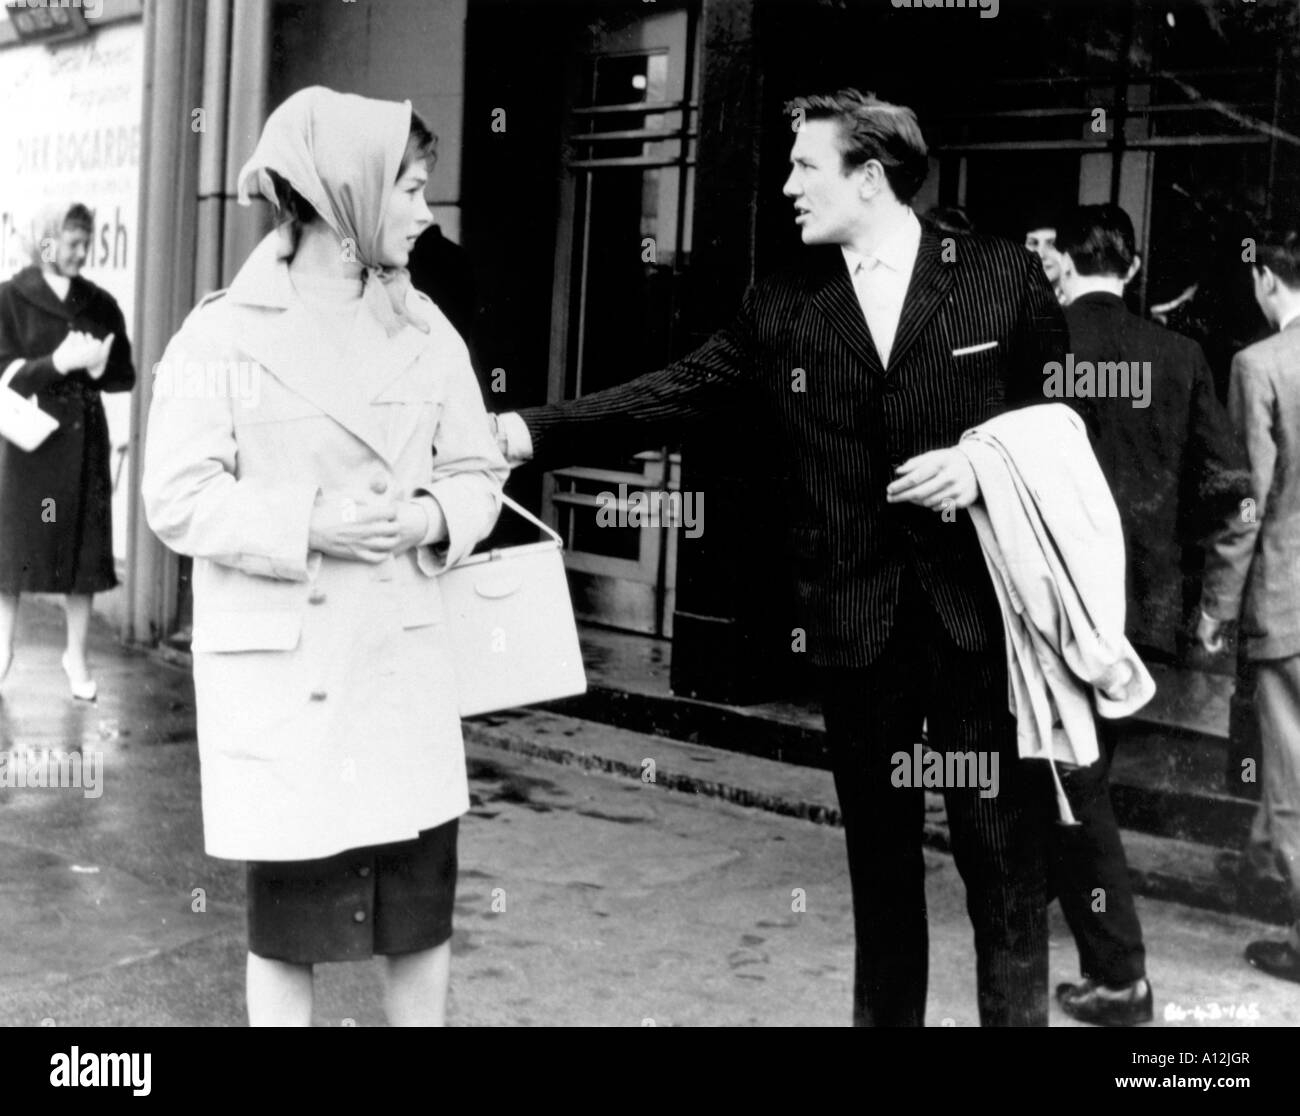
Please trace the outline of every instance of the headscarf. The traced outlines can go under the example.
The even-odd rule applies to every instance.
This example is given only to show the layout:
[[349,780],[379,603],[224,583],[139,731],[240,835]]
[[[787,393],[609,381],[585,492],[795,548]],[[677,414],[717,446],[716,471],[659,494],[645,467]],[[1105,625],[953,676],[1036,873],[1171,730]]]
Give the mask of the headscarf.
[[[77,203],[67,201],[42,203],[20,220],[18,231],[23,249],[31,264],[37,267],[43,267],[48,262],[43,251],[48,241],[58,241],[67,223],[67,218]],[[78,227],[82,227],[81,222],[73,222]]]
[[[428,333],[428,324],[410,314],[405,303],[411,280],[407,269],[382,266],[379,259],[380,238],[386,209],[395,186],[410,132],[411,102],[384,101],[313,86],[294,93],[270,114],[254,152],[239,172],[237,183],[239,204],[248,205],[255,194],[279,205],[269,171],[273,171],[293,187],[345,243],[354,247],[356,259],[363,267],[367,294],[373,281],[380,282],[387,297],[370,300],[390,335],[406,323]],[[282,255],[292,254],[292,246],[287,245]]]

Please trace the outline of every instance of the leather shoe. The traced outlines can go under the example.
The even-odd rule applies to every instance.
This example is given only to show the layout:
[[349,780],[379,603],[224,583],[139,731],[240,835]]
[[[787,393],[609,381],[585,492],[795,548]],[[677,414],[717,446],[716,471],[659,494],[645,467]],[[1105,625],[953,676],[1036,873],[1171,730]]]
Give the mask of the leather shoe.
[[1096,1025],[1120,1027],[1137,1025],[1149,1022],[1153,1019],[1153,995],[1150,982],[1144,978],[1113,989],[1088,978],[1077,984],[1060,984],[1056,990],[1057,999],[1064,1011],[1073,1018]]
[[1280,978],[1300,983],[1300,954],[1288,942],[1282,941],[1259,940],[1250,942],[1243,953],[1250,964],[1263,971]]

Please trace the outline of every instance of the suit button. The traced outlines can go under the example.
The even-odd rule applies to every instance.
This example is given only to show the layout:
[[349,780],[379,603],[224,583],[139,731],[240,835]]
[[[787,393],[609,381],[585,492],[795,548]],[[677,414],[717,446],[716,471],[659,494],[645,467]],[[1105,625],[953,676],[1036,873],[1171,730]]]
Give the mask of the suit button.
[[353,921],[359,923],[363,923],[366,919],[366,911],[359,909],[353,912]]
[[357,870],[360,877],[365,878],[369,877],[371,873],[371,868],[367,865],[360,865]]
[[309,603],[316,605],[323,604],[326,600],[326,595],[323,590],[317,589],[313,589],[309,594],[308,599]]
[[327,692],[322,689],[314,690],[310,693],[310,700],[314,702],[320,702],[326,700]]
[[381,476],[378,476],[371,481],[370,488],[374,494],[381,495],[387,492],[389,487],[387,479]]

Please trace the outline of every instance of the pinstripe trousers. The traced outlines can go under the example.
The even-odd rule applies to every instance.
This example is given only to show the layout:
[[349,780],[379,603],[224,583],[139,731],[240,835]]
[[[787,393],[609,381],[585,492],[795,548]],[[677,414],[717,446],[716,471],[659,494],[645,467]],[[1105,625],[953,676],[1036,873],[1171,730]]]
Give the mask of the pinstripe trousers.
[[939,751],[997,752],[1000,783],[995,797],[981,797],[979,788],[943,788],[952,852],[966,889],[967,907],[974,929],[979,1017],[983,1026],[1046,1026],[1048,1013],[1048,943],[1046,913],[1046,841],[1052,796],[1039,771],[1018,760],[1015,721],[1009,710],[1004,647],[1000,638],[989,648],[969,652],[957,646],[913,577],[906,575],[888,644],[867,668],[822,668],[823,708],[846,837],[856,932],[854,1023],[859,1026],[923,1026],[928,978],[928,937],[923,854],[924,790],[894,785],[892,757],[897,751],[911,754],[926,719],[930,746]]

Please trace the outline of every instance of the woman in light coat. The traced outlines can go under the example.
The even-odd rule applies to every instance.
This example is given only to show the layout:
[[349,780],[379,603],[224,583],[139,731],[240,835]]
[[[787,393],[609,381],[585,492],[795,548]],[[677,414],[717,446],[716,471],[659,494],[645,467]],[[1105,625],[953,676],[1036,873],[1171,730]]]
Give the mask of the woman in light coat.
[[507,469],[494,444],[464,343],[433,303],[410,288],[405,266],[410,246],[432,218],[422,196],[435,140],[408,104],[372,100],[317,87],[296,93],[271,115],[255,153],[240,175],[241,201],[256,193],[272,201],[286,220],[255,249],[229,288],[204,300],[187,319],[156,369],[143,487],[149,524],[169,547],[194,557],[194,661],[206,850],[211,856],[248,860],[248,1010],[252,1024],[309,1024],[313,963],[387,955],[386,1009],[393,1024],[442,1023],[446,996],[456,864],[456,824],[469,805],[463,747],[438,578],[492,530]]

